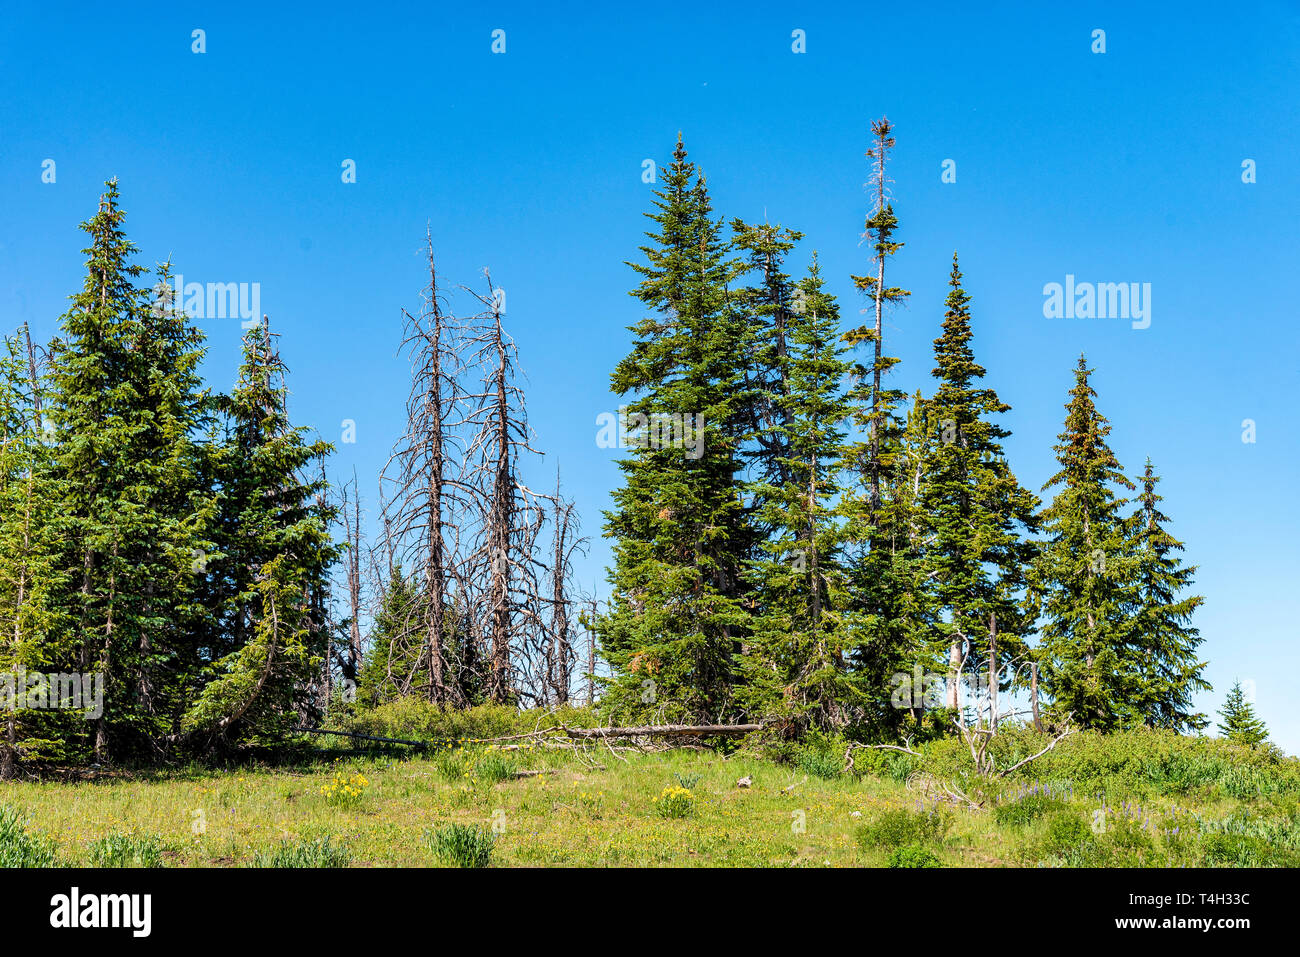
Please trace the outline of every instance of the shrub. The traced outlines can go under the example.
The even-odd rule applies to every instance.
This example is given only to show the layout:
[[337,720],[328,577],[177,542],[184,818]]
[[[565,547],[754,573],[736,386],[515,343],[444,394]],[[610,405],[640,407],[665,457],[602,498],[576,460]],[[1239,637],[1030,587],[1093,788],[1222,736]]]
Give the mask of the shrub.
[[1023,827],[1050,813],[1064,810],[1066,806],[1062,800],[1042,793],[1029,793],[1009,803],[998,805],[994,810],[994,817],[997,823],[1004,826]]
[[687,788],[676,786],[670,786],[664,788],[659,796],[653,799],[656,813],[661,817],[670,818],[685,818],[693,815],[696,808],[696,801],[692,792]]
[[951,824],[951,816],[937,808],[927,811],[902,808],[885,811],[873,821],[858,828],[857,837],[859,844],[865,848],[885,847],[900,848],[910,844],[942,843]]
[[159,840],[154,837],[140,837],[128,835],[111,835],[92,842],[89,846],[89,854],[92,866],[100,868],[156,868],[162,866],[162,848]]
[[1048,821],[1043,847],[1048,854],[1068,859],[1073,855],[1090,848],[1095,844],[1090,826],[1080,815],[1066,811],[1053,815]]
[[1231,766],[1226,769],[1218,780],[1218,786],[1228,796],[1242,801],[1253,800],[1261,796],[1268,789],[1269,782],[1264,774],[1254,767]]
[[525,711],[509,705],[480,705],[465,709],[444,707],[415,696],[405,696],[359,712],[338,723],[341,730],[381,737],[438,742],[452,746],[530,732],[540,727],[589,727],[598,723],[595,714],[587,709],[565,706],[552,712],[537,710]]
[[943,866],[938,857],[920,845],[914,844],[897,848],[890,854],[887,863],[888,868],[938,868]]
[[844,762],[842,756],[829,751],[815,748],[803,748],[796,753],[795,760],[795,766],[801,771],[812,776],[828,780],[835,779],[842,774]]
[[29,834],[23,819],[15,809],[0,805],[0,868],[46,868],[56,866],[57,862],[54,843],[42,836]]
[[485,868],[489,866],[496,838],[486,827],[452,824],[425,832],[427,846],[435,858],[451,866],[463,868]]
[[283,841],[273,850],[256,852],[252,866],[262,868],[345,868],[351,863],[351,854],[346,845],[333,844],[329,835],[322,838],[295,842]]

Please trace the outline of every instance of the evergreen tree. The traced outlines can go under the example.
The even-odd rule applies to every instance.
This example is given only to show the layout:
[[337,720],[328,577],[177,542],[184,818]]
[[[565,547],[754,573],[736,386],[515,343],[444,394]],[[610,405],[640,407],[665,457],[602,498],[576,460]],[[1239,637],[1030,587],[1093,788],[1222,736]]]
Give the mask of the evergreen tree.
[[[720,720],[733,716],[734,658],[747,634],[749,613],[741,574],[755,544],[741,491],[742,447],[752,418],[745,370],[753,338],[730,301],[727,286],[736,269],[728,260],[702,175],[698,177],[680,140],[656,197],[651,244],[641,247],[647,262],[633,265],[643,281],[633,293],[653,313],[631,328],[636,338],[631,353],[618,364],[611,381],[614,393],[628,397],[631,454],[620,462],[626,485],[614,493],[614,508],[607,513],[606,534],[615,539],[610,608],[598,623],[604,656],[614,671],[604,698],[609,707],[639,713]],[[664,440],[671,424],[694,426],[702,421],[702,435],[682,427],[684,441]]]
[[81,227],[91,236],[85,286],[61,321],[63,333],[52,348],[50,419],[58,436],[53,469],[63,491],[64,569],[69,578],[65,607],[80,646],[79,670],[105,675],[105,713],[93,723],[97,758],[152,751],[161,735],[176,728],[188,691],[186,677],[195,591],[194,560],[209,548],[205,527],[212,511],[211,495],[199,482],[201,456],[193,439],[203,428],[207,401],[200,389],[197,367],[202,355],[202,335],[170,303],[165,266],[153,293],[134,284],[144,270],[129,261],[136,248],[124,235],[116,181],[109,182],[97,215]]
[[329,570],[338,552],[327,531],[336,511],[319,496],[324,481],[311,467],[333,450],[327,442],[306,440],[307,428],[292,426],[287,410],[286,369],[265,320],[245,334],[243,359],[236,388],[219,402],[227,423],[226,441],[217,454],[223,490],[212,573],[222,582],[223,645],[212,658],[204,687],[185,717],[186,730],[231,739],[242,726],[250,734],[272,734],[288,726],[303,703],[301,694],[325,656],[327,632],[311,598],[327,590]]
[[825,291],[815,256],[808,276],[799,283],[780,352],[783,386],[775,399],[779,457],[756,486],[755,495],[763,504],[757,519],[772,532],[751,569],[757,612],[752,636],[738,665],[746,678],[738,693],[749,714],[774,715],[788,720],[790,730],[844,726],[851,711],[867,704],[846,663],[856,639],[852,616],[846,612],[848,601],[844,551],[844,526],[837,511],[843,486],[842,461],[848,405],[842,384],[849,367],[838,338],[839,314],[837,303]]
[[[71,760],[80,757],[65,747],[82,716],[58,711],[21,708],[17,697],[25,690],[24,673],[64,670],[71,655],[65,622],[60,618],[56,598],[61,577],[54,558],[58,539],[57,487],[50,472],[50,450],[42,435],[41,389],[34,364],[18,339],[2,338],[0,342],[0,780],[15,778],[21,761]],[[31,336],[24,336],[29,350]]]
[[1206,663],[1197,659],[1196,650],[1201,641],[1198,629],[1190,625],[1191,616],[1204,600],[1201,596],[1178,597],[1191,585],[1197,566],[1183,566],[1178,555],[1185,547],[1164,528],[1169,519],[1159,509],[1160,496],[1155,489],[1160,480],[1148,458],[1141,482],[1140,506],[1131,519],[1139,563],[1134,633],[1142,663],[1141,682],[1137,707],[1146,724],[1179,732],[1203,730],[1209,719],[1192,709],[1191,694],[1211,688],[1202,675]]
[[872,206],[866,218],[864,238],[871,242],[873,274],[852,277],[857,289],[869,297],[873,323],[848,330],[843,337],[850,346],[871,348],[871,360],[853,364],[850,373],[851,423],[866,435],[845,447],[845,467],[859,479],[846,493],[843,505],[852,558],[849,571],[852,606],[863,636],[852,656],[854,671],[875,690],[867,697],[882,704],[877,710],[856,715],[868,735],[893,736],[903,715],[890,704],[890,683],[910,655],[918,608],[913,550],[903,531],[909,524],[910,495],[891,497],[903,487],[899,458],[904,429],[897,410],[906,393],[886,386],[884,377],[901,360],[884,354],[883,330],[886,307],[902,303],[911,293],[886,284],[886,265],[904,244],[893,238],[899,224],[888,191],[887,159],[895,143],[892,125],[885,117],[872,123],[873,144],[866,154],[871,163]]
[[1134,623],[1131,614],[1137,565],[1128,528],[1121,511],[1126,501],[1115,489],[1135,490],[1106,441],[1111,426],[1097,409],[1085,359],[1080,356],[1063,431],[1055,448],[1061,468],[1043,487],[1059,489],[1040,517],[1047,538],[1033,572],[1033,590],[1045,618],[1039,652],[1045,688],[1058,711],[1086,729],[1110,730],[1130,725],[1139,720],[1135,707],[1141,685],[1142,658],[1134,652]]
[[1239,681],[1235,681],[1219,713],[1223,719],[1218,726],[1224,737],[1230,741],[1255,747],[1265,743],[1269,737],[1265,723],[1256,716],[1252,705],[1246,698]]
[[[795,231],[768,224],[753,226],[735,218],[732,223],[734,248],[741,254],[741,269],[761,275],[758,282],[734,292],[733,306],[747,317],[750,361],[745,380],[750,389],[748,429],[754,445],[748,452],[751,462],[751,494],[764,482],[783,484],[789,477],[786,467],[791,417],[789,357],[793,322],[797,320],[799,311],[807,309],[803,284],[796,284],[784,270],[784,258],[803,235]],[[762,514],[762,499],[751,500],[751,510],[756,517]]]
[[934,340],[938,388],[924,408],[931,437],[923,470],[926,479],[919,506],[926,543],[924,561],[928,591],[942,617],[936,626],[949,653],[948,708],[958,708],[958,683],[963,666],[989,678],[990,693],[994,698],[1004,664],[1025,653],[1024,633],[1029,627],[1023,611],[1024,571],[1033,554],[1025,535],[1036,528],[1037,497],[1019,484],[1006,459],[1000,442],[1011,434],[993,420],[1010,410],[993,389],[979,385],[986,372],[974,359],[968,295],[962,287],[958,260],[954,254],[941,336]]
[[850,395],[858,405],[855,422],[866,429],[867,438],[853,450],[866,485],[865,512],[869,525],[876,522],[886,475],[891,468],[900,426],[895,409],[906,393],[883,387],[883,377],[901,360],[883,354],[883,326],[885,306],[902,303],[910,294],[906,289],[885,285],[886,262],[905,244],[892,238],[899,224],[889,196],[887,169],[888,154],[895,144],[892,125],[885,117],[872,123],[873,145],[865,154],[871,161],[871,186],[875,191],[872,208],[866,219],[864,238],[871,240],[875,275],[852,276],[856,287],[871,298],[875,324],[856,328],[844,334],[845,341],[853,346],[870,345],[873,355],[869,365],[857,364],[852,374],[858,384]]

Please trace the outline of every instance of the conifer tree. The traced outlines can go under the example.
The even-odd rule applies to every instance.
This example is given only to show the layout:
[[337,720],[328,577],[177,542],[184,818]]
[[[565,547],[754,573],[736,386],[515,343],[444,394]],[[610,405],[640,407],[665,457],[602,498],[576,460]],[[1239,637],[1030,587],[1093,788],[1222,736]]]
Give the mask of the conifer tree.
[[203,428],[207,404],[196,370],[202,355],[202,335],[171,304],[166,266],[153,293],[134,284],[144,270],[130,261],[136,247],[125,237],[116,181],[110,181],[96,216],[81,226],[90,236],[85,286],[61,321],[62,333],[52,348],[49,418],[58,435],[53,468],[62,489],[71,627],[81,646],[79,670],[105,675],[104,714],[94,722],[94,748],[99,760],[138,749],[152,750],[159,735],[176,728],[186,697],[196,582],[192,565],[210,546],[205,529],[212,512],[212,497],[199,480],[201,455],[194,441]]
[[[735,657],[748,630],[748,611],[742,575],[754,541],[741,493],[742,445],[752,419],[744,373],[752,338],[732,304],[726,287],[735,272],[712,214],[707,188],[679,140],[656,199],[645,263],[632,265],[643,280],[633,294],[653,313],[632,327],[635,338],[631,353],[619,363],[612,377],[613,392],[626,397],[632,448],[620,465],[626,484],[614,493],[614,508],[607,513],[606,534],[615,539],[611,605],[598,624],[604,655],[615,673],[603,699],[612,709],[721,720],[734,714]],[[663,437],[673,427],[682,440]]]
[[1218,726],[1224,737],[1230,741],[1255,747],[1265,743],[1269,737],[1265,723],[1256,716],[1252,705],[1247,699],[1239,681],[1236,681],[1228,694],[1223,707],[1219,712],[1222,718]]
[[272,734],[292,723],[302,692],[320,665],[326,650],[325,624],[314,615],[312,594],[327,590],[329,570],[338,552],[327,531],[336,511],[318,497],[323,481],[311,466],[333,450],[327,442],[306,440],[307,428],[292,426],[288,412],[285,366],[265,320],[245,333],[243,359],[236,388],[219,402],[227,423],[226,441],[218,453],[223,490],[214,571],[225,582],[223,612],[227,641],[210,665],[203,689],[185,716],[185,730],[230,740],[244,727],[251,734]]
[[[25,690],[24,673],[63,669],[72,653],[65,623],[60,617],[57,598],[62,580],[56,561],[58,536],[57,487],[50,472],[50,448],[43,440],[41,409],[41,384],[37,378],[27,327],[23,328],[27,354],[18,338],[0,338],[0,674],[6,682],[0,692],[0,781],[16,777],[21,760],[68,760],[80,757],[64,746],[75,734],[74,716],[63,712],[22,708],[17,697]],[[11,691],[15,699],[5,700]]]
[[1140,691],[1137,706],[1146,724],[1179,732],[1203,730],[1209,719],[1192,709],[1191,694],[1211,688],[1202,675],[1206,663],[1197,659],[1196,650],[1201,641],[1199,630],[1190,624],[1191,617],[1204,600],[1201,596],[1178,597],[1192,584],[1197,566],[1183,566],[1179,554],[1185,546],[1168,532],[1164,524],[1170,520],[1158,508],[1162,497],[1155,491],[1159,479],[1148,457],[1140,484],[1139,507],[1131,519],[1138,559],[1137,600],[1134,633],[1142,663]]
[[867,486],[865,506],[869,522],[875,522],[875,512],[880,508],[883,482],[890,468],[899,425],[894,409],[905,393],[883,387],[883,377],[901,360],[883,354],[883,323],[886,306],[901,303],[911,294],[905,289],[885,285],[886,262],[905,244],[892,238],[899,224],[889,194],[887,168],[888,154],[895,145],[892,123],[882,117],[871,125],[874,142],[865,154],[871,162],[870,186],[874,191],[872,208],[866,219],[864,238],[871,241],[875,275],[852,276],[856,287],[870,298],[875,323],[855,328],[844,335],[849,345],[869,344],[874,354],[869,365],[858,364],[853,373],[859,384],[851,395],[861,406],[854,419],[867,430],[867,439],[854,451]]
[[871,243],[873,274],[852,277],[857,289],[869,297],[872,322],[844,333],[848,345],[870,347],[870,361],[854,363],[850,375],[851,423],[866,436],[846,446],[845,467],[858,476],[858,485],[845,493],[844,512],[853,555],[850,572],[853,607],[863,633],[863,641],[853,655],[853,668],[876,689],[870,697],[882,705],[874,714],[863,713],[859,716],[874,735],[892,735],[903,715],[888,705],[891,699],[889,684],[909,655],[909,637],[915,626],[915,567],[910,547],[898,532],[908,524],[909,499],[891,499],[891,480],[899,488],[898,458],[904,428],[896,409],[906,393],[886,386],[885,377],[900,360],[884,354],[884,321],[887,307],[903,302],[911,293],[886,283],[886,265],[904,244],[893,238],[898,225],[889,192],[888,157],[895,144],[892,124],[884,117],[870,125],[874,141],[866,154],[871,163],[872,206],[866,218],[864,238]]
[[1045,687],[1061,717],[1071,716],[1080,727],[1105,731],[1128,726],[1140,719],[1133,704],[1139,699],[1141,660],[1134,650],[1133,589],[1138,564],[1122,509],[1126,501],[1116,490],[1135,490],[1106,441],[1111,425],[1097,409],[1086,360],[1080,355],[1064,427],[1055,449],[1061,468],[1042,488],[1058,490],[1040,517],[1047,538],[1033,572],[1033,590],[1044,617],[1038,650]]
[[[789,400],[792,388],[788,365],[793,323],[799,310],[807,310],[802,284],[796,284],[784,270],[784,259],[803,234],[771,224],[749,225],[737,218],[731,223],[734,249],[741,254],[740,269],[760,273],[758,283],[738,289],[733,296],[734,307],[747,317],[750,364],[745,377],[751,391],[749,431],[755,447],[748,452],[752,462],[750,473],[756,482],[784,483],[789,477],[785,469],[791,411]],[[753,514],[762,514],[762,501],[751,502]],[[751,484],[751,491],[757,491],[757,484]]]
[[756,487],[755,496],[764,503],[757,520],[772,532],[750,570],[758,613],[740,665],[745,679],[738,692],[749,713],[783,717],[792,731],[843,726],[866,702],[846,664],[856,636],[848,606],[844,526],[838,511],[843,484],[842,457],[849,408],[843,385],[850,364],[838,339],[839,313],[835,299],[826,293],[815,256],[808,275],[798,284],[792,312],[787,317],[781,357],[783,387],[775,398],[779,460]]
[[926,478],[919,505],[926,543],[924,561],[928,591],[942,617],[936,626],[948,651],[948,708],[958,708],[958,683],[964,663],[989,676],[990,699],[995,699],[1003,664],[1026,651],[1023,634],[1028,628],[1021,602],[1025,569],[1033,554],[1025,535],[1036,528],[1037,497],[1019,484],[1004,455],[1001,441],[1011,434],[993,420],[1011,409],[993,389],[980,385],[986,371],[974,359],[968,295],[962,287],[959,263],[954,253],[942,335],[934,340],[936,391],[924,408],[932,438],[923,468]]

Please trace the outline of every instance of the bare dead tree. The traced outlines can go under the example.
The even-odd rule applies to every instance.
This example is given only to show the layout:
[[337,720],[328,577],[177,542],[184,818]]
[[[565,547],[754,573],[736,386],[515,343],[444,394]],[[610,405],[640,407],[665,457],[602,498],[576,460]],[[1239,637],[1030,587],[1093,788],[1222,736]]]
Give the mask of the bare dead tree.
[[381,489],[384,481],[391,483],[391,493],[380,497],[386,501],[384,519],[391,565],[407,559],[421,583],[418,600],[406,612],[423,637],[420,663],[407,674],[402,687],[406,692],[417,670],[428,669],[427,697],[430,701],[465,704],[460,682],[449,682],[444,644],[447,631],[447,611],[458,574],[456,555],[447,548],[447,528],[455,524],[454,513],[470,509],[472,493],[459,478],[458,429],[464,425],[458,321],[443,308],[430,231],[426,232],[426,243],[429,280],[418,317],[405,310],[401,351],[410,353],[413,375],[407,406],[407,425],[381,475]]
[[[534,555],[537,535],[545,516],[540,497],[519,479],[519,459],[522,452],[537,454],[527,422],[523,392],[517,381],[517,350],[502,326],[503,300],[486,269],[487,295],[468,290],[482,308],[464,342],[483,375],[478,391],[468,397],[473,406],[468,418],[475,428],[467,450],[467,475],[478,490],[482,508],[479,545],[474,554],[474,565],[485,573],[487,587],[481,598],[479,623],[485,631],[483,647],[490,648],[488,700],[502,704],[530,691],[532,697],[544,697],[544,681],[536,681],[543,669],[526,667],[536,656],[544,633],[538,577],[539,563]],[[527,689],[516,678],[526,674],[535,686]]]
[[343,654],[337,655],[344,682],[354,690],[357,686],[363,655],[361,621],[363,613],[362,590],[362,561],[364,544],[361,529],[361,506],[358,480],[354,471],[351,495],[346,484],[341,487],[341,514],[347,548],[344,558],[344,570],[347,588],[348,610],[348,642]]
[[579,536],[580,526],[575,503],[562,496],[559,468],[557,468],[555,493],[549,499],[553,538],[548,570],[550,598],[550,624],[546,634],[544,658],[550,701],[556,704],[569,703],[575,656],[571,637],[574,627],[570,586],[573,573],[573,559],[576,553],[585,553],[589,538]]

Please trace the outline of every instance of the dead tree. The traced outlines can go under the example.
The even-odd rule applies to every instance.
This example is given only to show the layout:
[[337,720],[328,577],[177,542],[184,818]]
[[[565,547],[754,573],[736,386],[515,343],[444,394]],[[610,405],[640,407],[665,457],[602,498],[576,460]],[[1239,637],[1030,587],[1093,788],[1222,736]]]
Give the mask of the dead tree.
[[422,585],[417,604],[409,612],[422,637],[421,660],[428,669],[428,700],[461,704],[465,701],[458,683],[448,681],[445,643],[457,558],[447,547],[446,531],[456,524],[454,513],[469,508],[468,493],[458,475],[458,430],[464,423],[458,342],[458,322],[446,312],[439,287],[430,231],[426,237],[429,281],[418,318],[406,310],[401,351],[411,353],[413,376],[407,404],[407,426],[380,478],[392,484],[391,493],[385,496],[385,526],[392,558],[409,560]]
[[362,565],[363,541],[361,529],[361,506],[358,480],[354,471],[351,496],[345,483],[341,490],[341,513],[347,546],[344,563],[348,604],[348,640],[344,653],[336,656],[346,686],[354,691],[357,685],[363,657],[363,646],[361,630],[362,604]]
[[570,687],[575,660],[571,636],[573,630],[572,603],[569,597],[573,558],[576,553],[584,553],[589,540],[579,536],[579,522],[574,501],[564,499],[561,490],[559,470],[557,468],[555,493],[549,500],[553,536],[548,573],[550,589],[550,621],[545,638],[544,659],[548,697],[554,704],[567,704],[570,699]]
[[474,567],[482,570],[486,584],[479,603],[478,627],[484,631],[482,647],[490,648],[487,693],[493,703],[503,703],[518,699],[521,689],[515,679],[515,650],[525,657],[536,650],[536,636],[542,632],[535,543],[544,515],[540,496],[523,484],[517,471],[521,452],[536,454],[526,416],[523,392],[517,382],[517,350],[502,326],[503,298],[486,269],[487,295],[470,292],[483,306],[464,342],[483,375],[478,391],[470,395],[473,434],[467,449],[467,474],[478,491],[481,506],[478,547],[475,552]]

